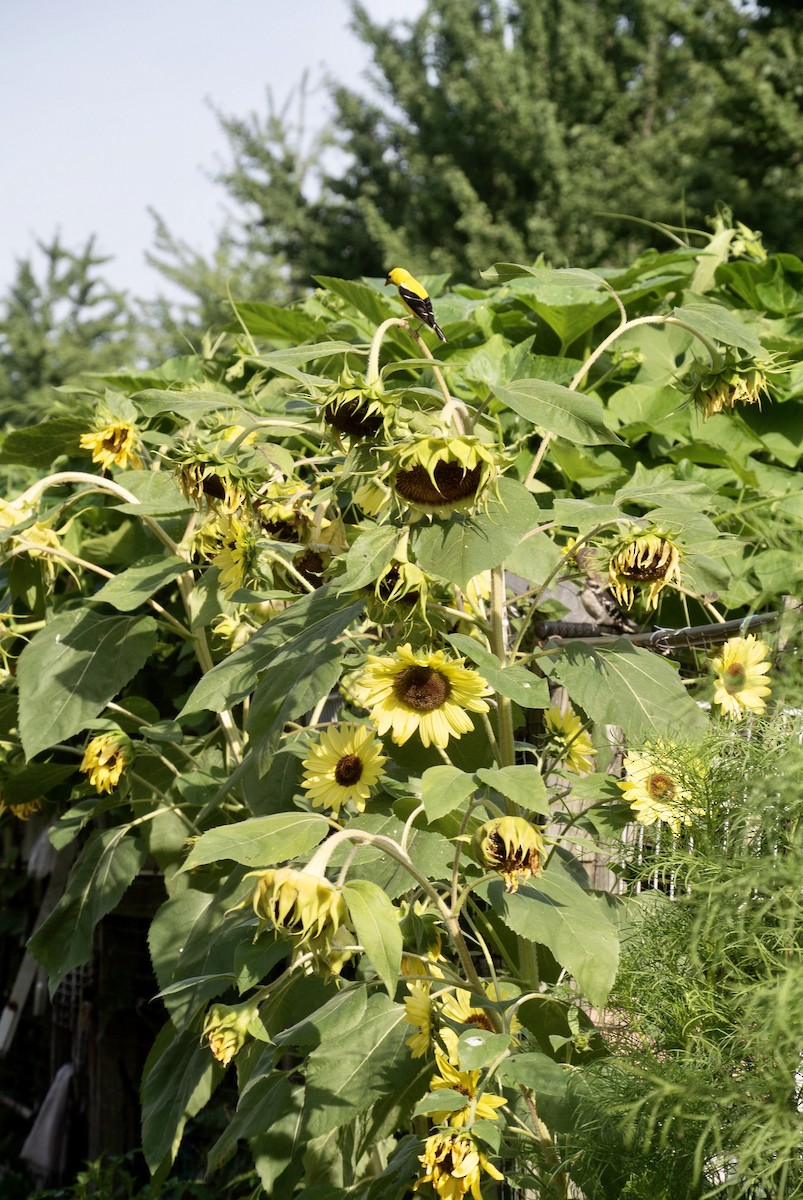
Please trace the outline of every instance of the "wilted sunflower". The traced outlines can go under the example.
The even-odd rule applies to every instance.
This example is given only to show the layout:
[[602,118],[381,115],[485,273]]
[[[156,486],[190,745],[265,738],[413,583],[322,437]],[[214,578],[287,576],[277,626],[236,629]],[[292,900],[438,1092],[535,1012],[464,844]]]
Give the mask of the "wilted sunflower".
[[713,666],[717,673],[714,702],[720,706],[724,715],[732,719],[737,719],[749,712],[758,715],[764,712],[766,705],[764,698],[772,692],[765,678],[771,667],[769,646],[750,633],[744,637],[733,637],[726,642],[720,655],[713,658]]
[[638,822],[645,825],[664,822],[677,837],[682,825],[688,825],[700,811],[682,780],[683,772],[677,764],[678,757],[672,746],[659,740],[653,744],[647,743],[641,751],[629,751],[624,758],[625,779],[618,783]]
[[383,427],[392,410],[384,401],[384,386],[378,378],[370,387],[363,384],[346,368],[341,374],[339,383],[326,398],[322,411],[324,421],[339,433],[354,438],[374,438]]
[[473,843],[479,859],[489,869],[500,873],[504,879],[507,892],[516,892],[520,883],[541,872],[545,848],[543,837],[537,828],[524,818],[507,816],[489,820],[479,827],[474,834]]
[[691,393],[692,399],[706,419],[726,409],[733,409],[738,405],[760,405],[763,397],[769,398],[767,374],[768,364],[760,364],[753,358],[728,349],[721,365],[717,367],[697,361],[693,363],[688,376],[682,386]]
[[473,509],[487,485],[498,474],[499,458],[493,449],[472,436],[435,437],[411,438],[393,448],[392,486],[398,496],[416,510],[429,514],[444,515]]
[[504,1175],[495,1168],[479,1150],[475,1141],[468,1134],[456,1132],[436,1132],[426,1140],[423,1154],[418,1157],[425,1171],[412,1187],[415,1192],[422,1185],[429,1184],[441,1200],[459,1200],[470,1192],[474,1200],[483,1200],[481,1189],[481,1171],[485,1172],[495,1181],[504,1181]]
[[105,471],[116,465],[124,470],[130,468],[137,470],[142,467],[142,461],[138,453],[140,445],[135,427],[131,422],[123,420],[112,420],[80,436],[80,447],[92,451],[92,461],[99,464]]
[[589,735],[583,728],[583,723],[570,704],[564,707],[552,706],[544,712],[545,727],[548,738],[547,749],[555,758],[557,766],[565,766],[570,770],[582,775],[593,772],[596,752]]
[[315,516],[312,506],[312,493],[307,486],[293,479],[273,481],[261,488],[254,500],[255,513],[261,527],[273,540],[290,543],[304,543],[308,538]]
[[133,761],[133,746],[129,737],[120,729],[93,738],[87,746],[79,769],[89,775],[89,780],[99,793],[105,792],[110,793],[117,785],[125,769]]
[[613,547],[608,566],[608,579],[610,588],[620,605],[631,608],[638,594],[643,598],[648,609],[657,609],[659,593],[669,584],[679,586],[681,581],[680,568],[680,548],[667,533],[654,528],[645,531],[634,525]]
[[482,697],[492,692],[485,680],[475,671],[464,667],[464,658],[450,659],[441,651],[413,651],[409,643],[398,647],[394,655],[382,657],[369,655],[365,671],[354,688],[361,703],[368,709],[380,735],[392,730],[392,740],[398,745],[405,744],[417,731],[424,746],[434,745],[445,749],[451,736],[458,738],[474,727],[466,711],[481,713],[488,711],[488,705]]
[[382,744],[369,726],[346,724],[329,728],[321,734],[319,741],[310,748],[310,756],[302,762],[306,771],[301,786],[309,792],[312,804],[317,807],[329,808],[335,817],[339,816],[341,807],[350,800],[361,813],[373,788],[382,776],[386,757],[382,753]]
[[257,879],[251,899],[253,908],[260,922],[260,931],[269,925],[292,939],[296,946],[310,945],[312,949],[327,951],[336,932],[347,919],[347,908],[341,891],[322,875],[289,867],[281,867],[253,873]]
[[475,1100],[474,1119],[498,1120],[497,1109],[508,1104],[505,1098],[485,1091],[477,1098],[478,1086],[482,1073],[480,1069],[464,1071],[454,1066],[440,1054],[436,1053],[436,1062],[438,1073],[431,1078],[429,1088],[434,1093],[443,1089],[451,1089],[466,1096],[466,1106],[456,1110],[440,1110],[435,1107],[437,1096],[433,1094],[433,1107],[428,1114],[436,1125],[446,1123],[454,1127],[461,1127],[466,1124],[472,1105]]
[[18,803],[7,803],[4,799],[0,798],[0,816],[4,812],[8,812],[17,819],[24,822],[34,815],[42,810],[43,802],[41,798],[37,798],[29,801]]
[[383,625],[397,621],[410,621],[418,615],[429,626],[427,603],[431,579],[415,563],[393,560],[385,569],[372,587],[366,588],[366,608],[369,618],[377,624]]
[[230,1006],[223,1004],[214,1004],[207,1014],[201,1036],[206,1039],[213,1056],[226,1068],[245,1043],[249,1034],[267,1040],[267,1033],[259,1016],[258,1005],[251,1000],[240,1005]]

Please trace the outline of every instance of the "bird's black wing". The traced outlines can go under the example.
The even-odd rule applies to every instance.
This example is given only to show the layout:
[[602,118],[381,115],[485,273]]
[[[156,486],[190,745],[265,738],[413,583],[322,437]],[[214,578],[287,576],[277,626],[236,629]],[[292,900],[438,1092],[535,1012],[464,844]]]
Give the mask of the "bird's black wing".
[[423,298],[404,286],[399,285],[399,294],[402,300],[415,315],[429,327],[434,328],[435,324],[435,319],[432,304],[429,297]]

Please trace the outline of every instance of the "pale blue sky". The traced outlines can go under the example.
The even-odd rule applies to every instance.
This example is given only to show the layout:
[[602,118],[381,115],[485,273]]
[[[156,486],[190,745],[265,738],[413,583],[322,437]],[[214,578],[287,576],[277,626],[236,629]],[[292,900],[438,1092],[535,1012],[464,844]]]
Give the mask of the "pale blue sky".
[[[0,296],[13,278],[16,259],[30,254],[36,237],[47,240],[59,228],[65,245],[78,249],[92,232],[98,235],[98,250],[115,258],[104,270],[113,284],[147,298],[165,285],[145,263],[144,252],[152,246],[153,225],[147,211],[149,204],[163,216],[173,232],[200,249],[212,248],[215,230],[225,219],[226,193],[208,177],[227,157],[227,144],[208,102],[231,116],[266,111],[266,86],[282,101],[309,68],[311,82],[330,74],[356,85],[368,64],[368,52],[347,28],[350,10],[346,0],[169,0],[0,0],[0,138],[4,175],[0,199]],[[365,0],[369,13],[378,20],[406,19],[420,11],[423,1]],[[327,100],[320,90],[309,110],[310,124],[323,124]]]

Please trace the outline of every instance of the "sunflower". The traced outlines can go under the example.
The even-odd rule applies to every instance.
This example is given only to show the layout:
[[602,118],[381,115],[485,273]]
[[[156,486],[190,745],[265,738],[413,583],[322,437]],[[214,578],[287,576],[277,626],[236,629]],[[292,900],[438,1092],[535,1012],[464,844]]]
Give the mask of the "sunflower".
[[524,818],[507,816],[487,821],[476,830],[473,841],[479,860],[491,870],[500,872],[504,879],[507,892],[516,892],[520,882],[541,872],[545,846],[542,835],[537,828]]
[[476,1143],[469,1135],[456,1132],[436,1132],[426,1139],[423,1153],[419,1156],[424,1172],[412,1187],[415,1192],[422,1185],[429,1184],[440,1200],[459,1200],[470,1192],[474,1200],[483,1200],[481,1189],[481,1171],[485,1171],[495,1181],[504,1181],[504,1175],[495,1168],[479,1150]]
[[482,697],[492,693],[486,682],[476,671],[464,667],[464,658],[450,659],[441,651],[412,651],[410,643],[398,647],[394,655],[383,657],[369,655],[366,669],[355,686],[361,703],[370,710],[380,735],[392,730],[392,741],[403,746],[417,731],[424,746],[434,745],[445,748],[451,735],[457,738],[474,728],[467,712],[485,713],[489,706]]
[[273,540],[290,543],[303,543],[307,541],[315,516],[311,504],[312,494],[304,484],[292,479],[274,481],[263,487],[255,498],[254,505],[259,524]]
[[384,401],[384,386],[378,378],[370,387],[360,383],[347,368],[341,373],[339,384],[334,387],[325,401],[322,413],[324,421],[339,433],[356,439],[373,438],[379,433],[392,411]]
[[435,1107],[437,1096],[433,1095],[433,1107],[428,1114],[434,1124],[448,1124],[454,1127],[461,1127],[465,1125],[474,1106],[474,1120],[498,1120],[498,1115],[496,1110],[509,1102],[503,1097],[485,1091],[478,1095],[478,1085],[482,1074],[481,1070],[463,1071],[453,1065],[445,1058],[436,1052],[436,1064],[439,1072],[430,1079],[430,1092],[446,1089],[454,1090],[466,1096],[466,1103],[462,1108],[455,1110],[440,1110]]
[[760,364],[754,359],[729,349],[720,367],[713,367],[710,363],[693,362],[687,381],[682,385],[691,395],[692,399],[706,419],[727,409],[733,410],[737,405],[761,405],[762,398],[769,396],[766,369],[771,364]]
[[99,793],[105,792],[110,793],[117,785],[125,769],[133,761],[133,747],[130,739],[121,729],[93,738],[87,746],[79,769],[89,775],[89,780]]
[[764,678],[770,669],[770,647],[749,633],[746,637],[733,637],[726,642],[721,654],[713,659],[713,666],[717,673],[714,703],[720,705],[723,715],[736,720],[747,713],[762,714],[766,706],[764,698],[772,691]]
[[0,816],[4,812],[8,812],[17,819],[24,822],[34,815],[42,810],[43,802],[41,798],[37,798],[32,800],[18,803],[8,803],[0,796]]
[[453,437],[411,437],[393,448],[392,486],[398,497],[415,509],[428,514],[444,515],[473,509],[481,493],[498,472],[498,457],[492,449],[473,436]]
[[407,984],[409,994],[404,1001],[405,1013],[404,1020],[418,1030],[406,1040],[406,1045],[410,1046],[412,1058],[425,1057],[432,1042],[433,1009],[429,983],[412,982]]
[[301,786],[309,792],[312,804],[316,807],[329,808],[337,819],[341,807],[350,800],[361,813],[374,786],[382,775],[386,757],[381,753],[382,747],[373,730],[366,726],[345,724],[327,729],[310,749],[310,756],[302,762],[306,771]]
[[677,755],[671,746],[659,740],[653,744],[648,743],[641,751],[629,751],[624,758],[625,779],[618,783],[639,824],[650,825],[659,822],[666,823],[676,836],[680,833],[681,826],[690,824],[693,816],[700,813],[681,777],[681,773],[676,766]]
[[225,596],[229,598],[239,589],[244,588],[253,582],[257,573],[258,551],[258,535],[256,529],[249,523],[241,520],[236,516],[230,515],[220,518],[218,529],[218,543],[220,548],[211,560],[211,565],[217,568],[220,574],[220,585]]
[[627,608],[632,607],[637,595],[643,596],[647,608],[657,609],[659,593],[668,585],[680,586],[680,548],[668,534],[655,528],[644,530],[634,525],[617,543],[612,550],[608,567],[608,578],[609,586],[619,604]]
[[137,470],[142,467],[142,461],[137,452],[140,447],[139,440],[134,426],[131,422],[123,420],[113,420],[80,436],[80,447],[92,451],[92,461],[100,465],[105,471],[116,465],[124,470],[130,468]]
[[223,1004],[214,1004],[207,1014],[201,1036],[206,1039],[213,1056],[226,1068],[245,1043],[249,1034],[255,1034],[261,1038],[266,1038],[266,1032],[259,1016],[258,1005],[251,1000],[240,1005],[230,1006]]
[[252,907],[260,922],[259,931],[270,925],[293,940],[296,946],[310,945],[314,950],[328,950],[337,931],[347,920],[347,911],[343,893],[324,876],[290,867],[283,867],[249,873],[258,877],[251,898]]
[[569,704],[564,707],[552,706],[544,712],[544,721],[549,740],[547,749],[555,756],[557,766],[563,766],[578,774],[583,775],[593,772],[596,753],[589,735],[584,729],[581,719]]

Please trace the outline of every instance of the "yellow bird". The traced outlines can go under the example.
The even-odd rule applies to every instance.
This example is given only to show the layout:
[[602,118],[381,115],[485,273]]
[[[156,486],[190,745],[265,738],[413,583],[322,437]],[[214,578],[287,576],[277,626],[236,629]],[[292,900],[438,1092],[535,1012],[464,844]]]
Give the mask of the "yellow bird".
[[435,320],[431,300],[424,286],[413,277],[405,268],[395,267],[389,271],[386,277],[385,286],[392,284],[397,287],[400,298],[409,312],[433,330],[442,342],[446,343],[447,339]]

